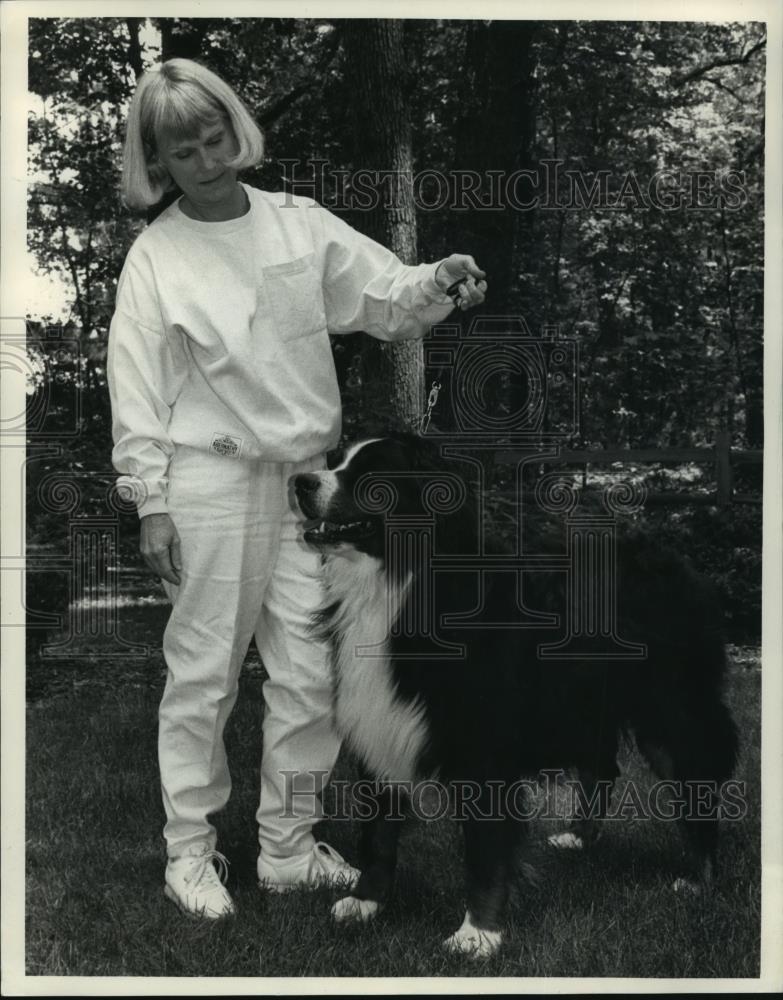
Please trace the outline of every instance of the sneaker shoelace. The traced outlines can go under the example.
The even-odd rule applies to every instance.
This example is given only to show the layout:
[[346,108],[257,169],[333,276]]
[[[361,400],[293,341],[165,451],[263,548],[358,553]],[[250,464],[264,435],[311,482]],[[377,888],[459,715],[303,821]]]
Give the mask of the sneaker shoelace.
[[317,842],[314,846],[315,856],[322,871],[331,874],[336,870],[341,869],[347,873],[350,866],[340,854],[330,845],[324,842]]
[[192,885],[193,889],[198,889],[204,882],[207,888],[221,888],[227,877],[229,863],[225,856],[215,850],[210,850],[196,858],[197,863],[186,880]]

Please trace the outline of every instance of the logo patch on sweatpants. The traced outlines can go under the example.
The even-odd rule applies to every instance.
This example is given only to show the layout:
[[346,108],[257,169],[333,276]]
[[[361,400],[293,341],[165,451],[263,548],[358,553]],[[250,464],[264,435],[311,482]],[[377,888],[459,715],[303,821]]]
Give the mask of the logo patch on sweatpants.
[[213,437],[211,444],[211,450],[222,456],[235,458],[239,456],[242,444],[242,439],[225,434],[216,433]]

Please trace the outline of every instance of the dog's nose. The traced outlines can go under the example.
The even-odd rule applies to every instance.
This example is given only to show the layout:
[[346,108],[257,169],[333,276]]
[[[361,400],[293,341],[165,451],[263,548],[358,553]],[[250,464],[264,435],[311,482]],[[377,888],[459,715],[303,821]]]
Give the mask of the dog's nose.
[[319,479],[317,475],[310,473],[303,473],[296,476],[294,482],[295,488],[298,494],[303,495],[307,495],[317,491],[319,484]]

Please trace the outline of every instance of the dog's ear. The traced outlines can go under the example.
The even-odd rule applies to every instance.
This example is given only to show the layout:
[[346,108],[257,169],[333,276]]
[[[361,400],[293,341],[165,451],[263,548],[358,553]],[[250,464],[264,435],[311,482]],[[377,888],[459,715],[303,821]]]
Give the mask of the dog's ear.
[[402,432],[400,425],[388,419],[382,418],[377,418],[367,422],[362,429],[362,438],[366,439],[375,438],[393,438],[399,436]]
[[381,419],[367,424],[363,429],[362,437],[367,440],[375,438],[387,439],[395,443],[403,449],[407,460],[406,464],[414,469],[429,470],[439,467],[442,463],[440,456],[440,449],[432,442],[424,438],[409,427],[399,423]]

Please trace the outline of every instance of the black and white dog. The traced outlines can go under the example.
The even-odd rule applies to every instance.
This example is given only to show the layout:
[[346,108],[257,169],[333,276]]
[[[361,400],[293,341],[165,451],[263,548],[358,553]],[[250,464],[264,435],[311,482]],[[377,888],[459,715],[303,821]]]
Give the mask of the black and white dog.
[[[710,589],[678,559],[645,539],[619,541],[616,558],[618,635],[647,648],[642,660],[542,660],[538,654],[542,641],[552,641],[553,631],[521,626],[522,612],[513,576],[464,571],[464,558],[473,555],[490,562],[506,548],[487,537],[471,492],[432,445],[412,435],[396,434],[353,446],[335,470],[298,475],[293,483],[299,506],[310,520],[304,539],[322,552],[328,601],[318,620],[334,644],[336,722],[343,737],[377,785],[376,815],[363,826],[360,880],[351,895],[334,904],[335,919],[373,919],[388,898],[395,871],[397,847],[400,784],[434,777],[471,802],[458,814],[464,830],[468,908],[462,926],[445,941],[447,947],[477,955],[491,955],[501,944],[503,917],[513,871],[519,819],[496,793],[546,769],[577,768],[590,810],[567,836],[575,846],[592,836],[591,817],[607,812],[621,733],[631,733],[656,774],[677,783],[702,782],[715,789],[731,775],[737,754],[737,731],[720,694],[725,652]],[[718,821],[715,807],[706,818],[683,818],[682,827],[701,881],[707,881],[717,847]],[[564,573],[526,574],[524,607],[563,618]]]

